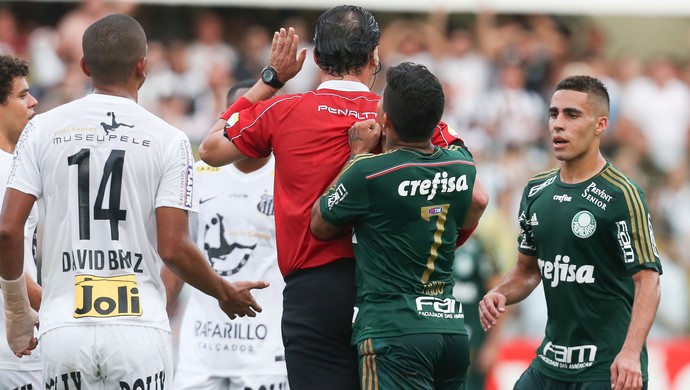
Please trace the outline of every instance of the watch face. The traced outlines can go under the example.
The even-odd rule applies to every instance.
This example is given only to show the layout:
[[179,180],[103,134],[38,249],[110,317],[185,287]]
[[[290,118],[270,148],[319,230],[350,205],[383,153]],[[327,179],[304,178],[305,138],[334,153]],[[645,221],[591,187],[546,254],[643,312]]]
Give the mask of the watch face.
[[262,71],[262,80],[266,82],[270,82],[274,79],[275,75],[275,73],[269,68],[267,68]]

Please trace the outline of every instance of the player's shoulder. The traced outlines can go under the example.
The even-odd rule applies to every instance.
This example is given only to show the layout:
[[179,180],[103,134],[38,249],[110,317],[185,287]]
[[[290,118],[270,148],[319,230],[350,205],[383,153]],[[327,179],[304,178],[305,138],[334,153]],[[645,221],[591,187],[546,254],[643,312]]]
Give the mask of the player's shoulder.
[[641,195],[645,193],[642,188],[632,179],[625,174],[612,164],[609,164],[598,176],[599,181],[608,186],[612,193],[620,193],[624,195],[623,197],[636,193]]
[[533,197],[542,191],[542,190],[555,182],[560,169],[556,167],[536,174],[530,179],[526,185],[524,190],[524,194],[529,198]]
[[446,154],[453,158],[458,158],[468,160],[474,160],[471,154],[465,147],[458,145],[449,145],[442,149],[446,149]]
[[534,175],[530,178],[528,182],[528,186],[539,184],[543,183],[547,181],[554,180],[559,171],[559,167],[555,167],[548,170],[540,172]]

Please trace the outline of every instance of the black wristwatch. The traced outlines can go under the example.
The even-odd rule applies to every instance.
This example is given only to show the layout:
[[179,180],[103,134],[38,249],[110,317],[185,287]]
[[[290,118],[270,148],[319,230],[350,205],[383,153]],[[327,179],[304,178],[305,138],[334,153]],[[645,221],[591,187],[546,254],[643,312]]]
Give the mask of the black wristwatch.
[[266,84],[272,87],[279,89],[283,87],[284,83],[280,81],[277,77],[276,70],[270,65],[263,68],[261,72],[261,80]]

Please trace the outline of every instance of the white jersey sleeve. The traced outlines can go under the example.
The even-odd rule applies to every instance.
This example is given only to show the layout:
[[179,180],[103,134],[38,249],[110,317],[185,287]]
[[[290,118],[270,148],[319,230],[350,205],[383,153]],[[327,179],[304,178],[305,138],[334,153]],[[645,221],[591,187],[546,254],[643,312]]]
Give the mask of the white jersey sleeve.
[[[20,371],[29,370],[41,370],[40,353],[40,345],[32,354],[21,359],[17,359],[13,352],[10,349],[4,337],[5,333],[4,302],[0,294],[0,370],[16,370]],[[37,268],[35,260],[35,235],[38,218],[38,212],[35,204],[25,225],[24,232],[24,272],[35,281],[37,280]],[[0,150],[0,208],[4,199],[5,192],[13,161],[13,155]]]
[[171,146],[164,155],[163,170],[163,175],[157,192],[155,204],[156,207],[173,207],[186,209],[194,211],[198,208],[198,202],[194,198],[194,161],[189,140],[183,134],[179,134],[177,138],[171,141]]
[[38,169],[38,162],[37,153],[39,147],[35,129],[35,125],[32,120],[27,126],[21,136],[16,147],[14,159],[7,183],[7,186],[18,190],[27,194],[33,195],[37,198],[42,197],[42,186]]

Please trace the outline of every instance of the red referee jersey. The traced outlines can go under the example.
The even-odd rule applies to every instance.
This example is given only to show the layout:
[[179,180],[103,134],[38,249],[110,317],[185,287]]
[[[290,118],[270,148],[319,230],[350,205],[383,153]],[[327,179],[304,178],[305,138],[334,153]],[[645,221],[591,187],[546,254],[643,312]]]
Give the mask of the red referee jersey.
[[[337,80],[324,82],[318,89],[302,94],[282,95],[256,104],[232,116],[226,128],[227,136],[243,154],[255,158],[268,156],[273,150],[276,168],[274,195],[278,260],[283,276],[295,270],[320,266],[341,258],[354,256],[350,234],[336,240],[322,241],[312,235],[309,229],[312,205],[323,193],[349,158],[348,130],[355,122],[375,118],[379,96],[369,91],[363,83]],[[437,128],[432,140],[436,145],[445,146],[458,139],[457,134],[443,122]]]

